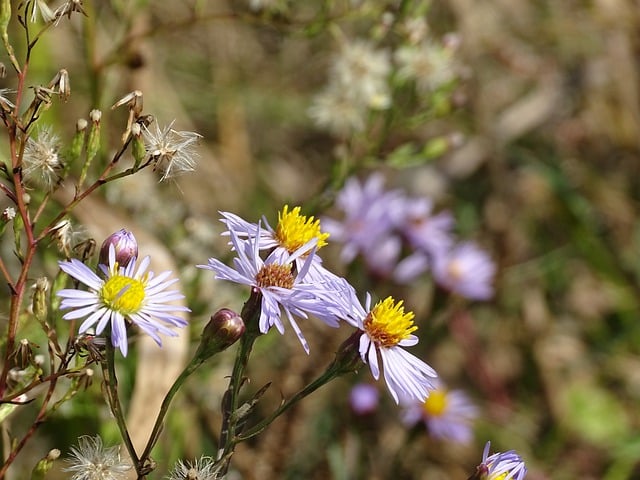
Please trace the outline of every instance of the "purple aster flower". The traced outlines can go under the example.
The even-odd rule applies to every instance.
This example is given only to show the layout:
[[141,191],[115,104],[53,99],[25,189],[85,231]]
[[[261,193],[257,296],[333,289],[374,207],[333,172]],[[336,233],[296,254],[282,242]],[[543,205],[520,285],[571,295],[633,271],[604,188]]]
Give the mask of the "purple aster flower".
[[[272,228],[265,217],[263,217],[264,228],[258,228],[257,224],[251,223],[234,214],[222,211],[223,220],[229,230],[222,235],[229,235],[231,230],[235,231],[237,236],[244,238],[257,238],[260,250],[271,250],[271,254],[283,262],[303,246],[315,239],[315,252],[326,245],[329,233],[322,231],[320,221],[312,216],[308,217],[301,214],[301,208],[297,206],[290,210],[287,204],[278,214],[278,223],[276,228]],[[309,268],[309,276],[321,280],[327,272],[322,265],[322,259],[317,255],[313,255],[313,260]],[[307,257],[307,252],[295,258],[296,268],[301,269]]]
[[430,392],[428,398],[423,402],[409,401],[405,402],[405,408],[402,418],[403,422],[410,427],[420,421],[423,421],[428,430],[429,434],[436,438],[448,440],[459,443],[469,443],[472,438],[472,431],[471,424],[477,415],[477,409],[464,392],[459,390],[448,390],[438,382],[434,382],[436,389]]
[[[343,285],[335,275],[327,275],[323,281],[307,276],[314,258],[317,239],[313,238],[285,258],[273,251],[264,261],[260,256],[261,227],[259,223],[254,235],[247,238],[240,238],[246,235],[246,231],[239,232],[229,229],[230,239],[237,257],[233,259],[234,269],[213,258],[209,259],[209,263],[198,267],[213,270],[217,278],[249,286],[262,294],[259,328],[262,333],[266,333],[273,325],[282,335],[285,329],[280,315],[282,311],[308,354],[310,349],[294,317],[307,318],[308,314],[312,314],[330,326],[337,328],[340,318],[346,315],[332,299],[341,297]],[[293,267],[295,263],[301,256],[306,258],[299,269]]]
[[384,177],[380,174],[373,174],[362,184],[355,178],[350,178],[338,195],[336,201],[336,206],[344,212],[344,218],[341,222],[330,218],[323,218],[324,228],[330,233],[333,240],[344,244],[341,256],[342,260],[348,263],[352,261],[358,253],[369,254],[375,254],[374,244],[382,237],[386,236],[393,229],[395,217],[400,215],[402,207],[400,192],[384,190]]
[[371,298],[368,293],[364,309],[357,299],[355,292],[351,287],[351,311],[347,320],[362,331],[359,343],[359,351],[362,361],[368,364],[375,379],[379,380],[381,369],[388,388],[393,398],[398,404],[400,396],[424,401],[434,387],[432,382],[437,376],[436,372],[428,365],[418,358],[407,352],[402,347],[412,346],[418,343],[418,338],[411,333],[418,329],[413,322],[414,312],[405,312],[401,301],[397,302],[391,297],[379,302],[371,309]]
[[358,415],[368,415],[372,413],[377,409],[379,402],[379,392],[377,386],[367,383],[359,383],[351,389],[349,397],[350,406],[354,413]]
[[493,294],[492,282],[496,269],[495,265],[487,253],[470,242],[465,242],[454,247],[449,251],[435,256],[432,267],[435,280],[442,287],[470,299],[479,300],[489,299]]
[[88,291],[73,289],[63,289],[56,293],[62,298],[60,309],[72,309],[62,317],[67,320],[85,318],[79,329],[79,333],[83,333],[96,324],[96,334],[100,335],[110,321],[111,325],[111,341],[113,346],[119,348],[124,356],[127,356],[128,346],[126,327],[127,322],[134,323],[161,345],[160,333],[171,336],[178,336],[175,332],[166,326],[183,327],[187,325],[187,321],[171,312],[190,312],[187,307],[168,304],[185,297],[177,290],[166,290],[179,279],[166,280],[172,273],[167,271],[155,277],[153,273],[147,271],[151,257],[145,257],[136,271],[136,258],[132,258],[126,266],[120,266],[116,260],[115,248],[112,243],[109,247],[108,265],[99,264],[99,268],[104,275],[104,279],[100,277],[88,267],[77,259],[58,262],[61,270],[89,287]]
[[527,469],[523,460],[516,452],[512,450],[502,453],[495,453],[489,456],[490,442],[487,442],[484,449],[482,462],[477,468],[475,474],[471,476],[469,480],[524,480],[527,473]]
[[448,211],[433,215],[433,204],[431,200],[426,198],[406,198],[403,203],[403,216],[397,220],[397,227],[405,236],[412,247],[424,252],[431,257],[439,255],[441,252],[449,250],[453,243],[452,230],[455,222],[453,217]]

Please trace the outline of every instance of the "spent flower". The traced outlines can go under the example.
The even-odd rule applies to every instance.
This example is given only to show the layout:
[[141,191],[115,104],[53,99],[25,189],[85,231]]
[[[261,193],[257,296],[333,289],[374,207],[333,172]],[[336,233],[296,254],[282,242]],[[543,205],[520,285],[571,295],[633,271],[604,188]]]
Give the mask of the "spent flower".
[[220,466],[217,466],[213,458],[204,456],[192,461],[184,461],[180,460],[177,462],[167,478],[167,480],[214,480],[218,479],[221,472]]
[[190,311],[187,307],[168,304],[185,297],[177,290],[166,290],[179,279],[168,279],[171,271],[165,271],[156,277],[152,272],[147,272],[151,257],[145,257],[136,270],[136,260],[132,259],[128,265],[120,266],[117,261],[115,248],[113,244],[109,247],[108,264],[99,264],[99,269],[105,278],[99,276],[83,263],[76,259],[58,262],[61,270],[89,287],[88,291],[76,289],[64,289],[57,292],[58,296],[62,297],[61,309],[71,309],[62,318],[69,320],[85,318],[79,329],[79,333],[83,333],[96,324],[96,334],[100,335],[108,324],[111,323],[111,341],[113,346],[119,348],[125,357],[128,351],[126,323],[134,323],[161,345],[161,340],[158,333],[171,336],[178,335],[167,326],[182,327],[187,325],[186,320],[173,313]]
[[43,128],[37,134],[36,139],[30,136],[27,141],[24,151],[22,162],[22,171],[24,179],[27,183],[46,188],[48,190],[52,190],[61,179],[60,174],[64,166],[59,154],[59,137],[53,133],[50,128]]
[[194,171],[198,154],[194,147],[202,136],[197,133],[185,131],[178,131],[173,129],[173,122],[172,122],[162,130],[156,122],[154,131],[145,126],[143,130],[143,136],[145,141],[146,151],[155,168],[153,169],[162,172],[161,181],[171,178],[183,173]]
[[68,467],[64,468],[64,471],[73,473],[70,480],[118,480],[125,479],[129,470],[133,467],[129,462],[121,458],[119,446],[108,447],[104,447],[102,440],[99,436],[92,437],[88,436],[84,436],[79,438],[77,447],[72,447],[70,457],[67,459]]

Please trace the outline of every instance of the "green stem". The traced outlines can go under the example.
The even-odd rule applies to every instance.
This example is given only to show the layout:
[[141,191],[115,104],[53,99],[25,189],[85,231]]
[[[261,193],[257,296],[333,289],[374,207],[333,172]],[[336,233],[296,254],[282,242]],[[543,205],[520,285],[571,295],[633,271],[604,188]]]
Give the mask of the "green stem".
[[114,348],[109,337],[107,338],[106,347],[106,359],[101,362],[104,380],[110,409],[116,421],[127,450],[138,473],[139,465],[139,459],[136,452],[127,429],[125,417],[119,399],[117,387],[117,380],[115,368]]
[[346,370],[340,362],[336,359],[319,377],[299,391],[295,395],[285,402],[269,416],[250,429],[246,432],[239,435],[234,438],[234,443],[239,443],[249,439],[259,434],[267,428],[274,420],[303,399],[324,385],[345,373],[352,370]]
[[153,429],[146,446],[139,460],[141,466],[146,462],[150,455],[153,448],[159,439],[163,426],[164,421],[171,403],[174,397],[188,377],[205,362],[196,356],[194,357],[181,373],[174,383],[164,399],[154,425]]
[[251,296],[245,304],[241,313],[242,318],[247,328],[245,334],[241,337],[240,344],[231,376],[229,386],[223,398],[222,413],[223,417],[219,442],[218,460],[224,462],[220,472],[223,476],[227,472],[231,456],[235,447],[235,439],[238,420],[240,420],[236,414],[239,405],[239,392],[244,380],[244,375],[252,349],[256,339],[260,335],[259,322],[262,296],[257,290],[252,292]]

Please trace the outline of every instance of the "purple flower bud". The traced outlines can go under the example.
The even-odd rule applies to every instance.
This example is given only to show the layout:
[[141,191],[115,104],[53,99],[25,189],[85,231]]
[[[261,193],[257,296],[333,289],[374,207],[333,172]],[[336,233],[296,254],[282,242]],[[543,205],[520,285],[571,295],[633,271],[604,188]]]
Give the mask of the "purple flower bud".
[[111,245],[114,246],[116,261],[120,267],[125,267],[134,259],[138,257],[138,246],[133,234],[125,229],[121,229],[108,237],[103,243],[100,250],[99,261],[100,265],[109,265],[109,250]]
[[223,308],[211,316],[210,320],[205,327],[203,331],[201,341],[195,356],[203,362],[212,356],[224,350],[236,342],[245,333],[245,325],[242,317],[235,312],[227,308]]

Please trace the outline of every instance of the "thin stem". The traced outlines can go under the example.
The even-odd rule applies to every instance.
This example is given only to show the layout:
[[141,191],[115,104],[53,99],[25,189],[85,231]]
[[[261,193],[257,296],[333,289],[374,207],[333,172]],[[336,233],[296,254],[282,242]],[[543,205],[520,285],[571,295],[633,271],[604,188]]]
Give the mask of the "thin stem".
[[153,448],[158,440],[163,427],[163,423],[171,403],[175,395],[182,386],[185,380],[199,367],[204,363],[201,359],[194,357],[176,380],[167,394],[164,399],[154,425],[153,429],[146,446],[139,460],[141,467],[149,457]]
[[244,375],[253,346],[260,333],[259,328],[259,319],[261,311],[261,303],[262,297],[258,290],[254,290],[242,309],[241,316],[247,328],[240,341],[240,347],[236,356],[229,386],[223,398],[222,421],[219,443],[218,459],[224,462],[220,472],[222,475],[226,474],[235,445],[235,440],[238,419],[237,415],[239,400],[239,392],[244,380]]
[[288,410],[300,401],[318,389],[346,372],[342,365],[336,360],[329,366],[322,375],[306,386],[285,402],[269,416],[251,428],[246,432],[236,436],[233,443],[239,443],[249,439],[261,433],[267,427],[278,417]]
[[101,362],[109,406],[118,426],[120,432],[126,448],[136,468],[136,470],[139,474],[139,459],[132,442],[127,428],[123,410],[119,400],[117,385],[117,380],[115,368],[114,348],[109,337],[106,343],[106,358]]

